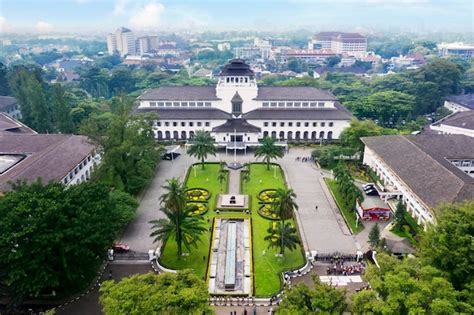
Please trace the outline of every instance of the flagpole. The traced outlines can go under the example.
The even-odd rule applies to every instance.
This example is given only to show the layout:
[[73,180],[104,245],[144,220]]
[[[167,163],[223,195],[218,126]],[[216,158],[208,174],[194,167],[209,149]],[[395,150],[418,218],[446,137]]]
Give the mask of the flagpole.
[[234,166],[236,162],[236,129],[234,129]]

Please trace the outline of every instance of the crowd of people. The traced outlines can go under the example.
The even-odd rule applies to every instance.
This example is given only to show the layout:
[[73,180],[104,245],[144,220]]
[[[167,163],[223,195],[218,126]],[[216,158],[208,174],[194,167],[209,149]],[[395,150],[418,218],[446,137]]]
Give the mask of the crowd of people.
[[314,162],[314,158],[311,156],[303,157],[299,157],[299,156],[295,158],[295,161],[308,162]]
[[349,265],[344,265],[344,263],[337,263],[332,265],[332,266],[327,268],[327,275],[342,275],[346,276],[353,275],[359,275],[363,273],[365,269],[365,265],[362,263],[353,264]]

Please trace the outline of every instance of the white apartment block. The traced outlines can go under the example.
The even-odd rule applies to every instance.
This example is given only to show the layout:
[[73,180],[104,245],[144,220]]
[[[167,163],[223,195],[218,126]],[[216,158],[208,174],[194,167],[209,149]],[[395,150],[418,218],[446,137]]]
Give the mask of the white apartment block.
[[443,43],[438,45],[438,48],[442,56],[454,56],[461,57],[467,59],[471,59],[474,55],[474,45],[471,45],[465,44],[461,42],[456,42],[458,43]]
[[474,198],[474,138],[458,135],[421,134],[414,136],[404,136],[398,135],[361,138],[365,145],[363,163],[376,172],[384,189],[380,194],[381,198],[386,200],[394,197],[402,200],[410,214],[417,220],[418,224],[425,226],[429,223],[436,223],[433,209],[445,202],[449,203],[460,202],[464,200]]
[[329,49],[335,53],[338,54],[346,53],[350,55],[359,56],[364,56],[367,51],[367,38],[361,34],[355,33],[333,32],[321,32],[314,35],[312,39],[308,43],[308,47],[310,50],[315,49]]
[[235,59],[224,67],[218,78],[217,86],[187,86],[179,87],[169,86],[147,91],[138,98],[139,104],[136,112],[158,112],[159,118],[155,125],[157,140],[186,140],[192,137],[197,130],[210,131],[218,146],[228,148],[237,145],[241,149],[259,145],[258,140],[266,136],[275,138],[282,143],[289,141],[297,141],[316,142],[337,140],[342,130],[348,126],[352,115],[336,99],[330,92],[310,87],[283,87],[258,86],[253,72],[243,60]]
[[134,34],[131,30],[124,27],[116,29],[115,33],[111,33],[107,35],[107,49],[109,54],[119,53],[121,57],[128,55],[133,55],[137,52],[136,41]]

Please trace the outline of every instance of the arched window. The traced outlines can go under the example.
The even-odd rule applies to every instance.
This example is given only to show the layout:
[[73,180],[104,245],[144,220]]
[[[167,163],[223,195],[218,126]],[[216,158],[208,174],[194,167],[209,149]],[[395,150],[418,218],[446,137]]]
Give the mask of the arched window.
[[184,139],[182,140],[186,139],[186,131],[182,131],[181,134],[181,139]]
[[264,138],[268,137],[268,131],[264,131],[263,136]]
[[322,130],[319,134],[319,138],[322,139],[324,139],[325,132],[323,131]]
[[86,179],[89,179],[90,177],[90,175],[89,170],[86,170],[85,175],[86,175]]
[[305,131],[303,134],[303,138],[304,140],[308,140],[308,133],[309,135],[308,131]]
[[293,135],[292,131],[289,131],[287,135],[287,138],[288,140],[292,140],[293,136]]
[[314,130],[311,134],[311,139],[313,140],[317,139],[317,132],[315,131]]
[[176,141],[179,137],[179,135],[178,131],[174,131],[173,133],[173,137]]
[[170,138],[171,140],[171,136],[170,131],[165,131],[165,138],[169,140]]
[[189,133],[189,137],[190,139],[194,137],[194,131],[190,131]]
[[271,136],[273,139],[276,139],[276,131],[272,131]]
[[285,136],[285,135],[284,131],[280,131],[279,135],[279,139],[282,140],[284,140]]
[[333,132],[331,131],[329,131],[327,135],[327,139],[332,139],[333,137]]
[[163,135],[162,131],[157,131],[157,137],[159,140],[163,139]]
[[295,134],[295,138],[296,140],[300,140],[300,133],[301,135],[300,131],[297,131]]

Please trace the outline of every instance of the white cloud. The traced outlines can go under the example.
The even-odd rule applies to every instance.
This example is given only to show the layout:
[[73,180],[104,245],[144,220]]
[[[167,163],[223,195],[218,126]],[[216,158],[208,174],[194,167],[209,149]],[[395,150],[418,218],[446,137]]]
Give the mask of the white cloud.
[[142,6],[137,8],[132,15],[129,20],[129,24],[132,28],[141,30],[148,29],[157,28],[161,23],[162,18],[162,14],[165,9],[164,5],[156,1],[152,1]]
[[83,4],[91,2],[91,0],[76,0],[76,3],[81,4]]
[[6,17],[0,16],[0,32],[5,32],[9,31],[11,27],[10,26],[8,22],[5,18]]
[[48,33],[52,31],[53,29],[53,25],[50,23],[42,21],[38,21],[35,27],[36,32],[41,33]]
[[127,12],[127,8],[128,2],[127,0],[116,0],[114,7],[113,14],[117,16],[123,15]]

